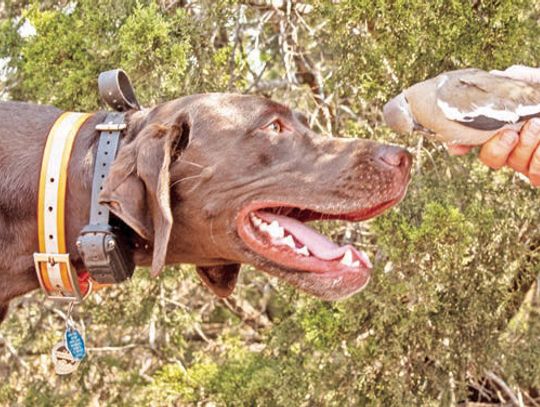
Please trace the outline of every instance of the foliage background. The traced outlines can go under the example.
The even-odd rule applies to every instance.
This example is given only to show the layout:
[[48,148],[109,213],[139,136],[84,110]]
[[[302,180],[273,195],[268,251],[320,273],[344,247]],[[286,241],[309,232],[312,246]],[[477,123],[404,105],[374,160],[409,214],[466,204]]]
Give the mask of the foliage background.
[[96,81],[99,71],[121,66],[131,75],[143,106],[197,92],[224,91],[263,94],[308,113],[311,125],[323,133],[406,144],[415,156],[415,172],[408,195],[399,207],[374,221],[359,225],[335,223],[318,226],[336,240],[354,242],[378,260],[369,288],[348,300],[329,304],[307,297],[246,266],[233,297],[219,301],[200,285],[191,266],[172,267],[158,280],[150,279],[146,270],[139,270],[131,283],[99,293],[78,310],[77,318],[85,328],[91,353],[76,374],[64,378],[53,375],[48,352],[61,335],[63,309],[44,302],[40,292],[13,301],[9,319],[0,327],[0,405],[274,405],[278,406],[411,405],[452,405],[476,402],[540,406],[540,326],[537,276],[539,271],[538,192],[510,171],[491,172],[471,157],[450,158],[441,145],[419,137],[399,138],[381,125],[381,105],[404,87],[448,69],[469,66],[493,69],[520,63],[539,66],[539,7],[535,1],[431,0],[344,0],[340,1],[234,0],[111,0],[47,1],[5,0],[0,5],[1,98],[54,104],[65,109],[99,109]]

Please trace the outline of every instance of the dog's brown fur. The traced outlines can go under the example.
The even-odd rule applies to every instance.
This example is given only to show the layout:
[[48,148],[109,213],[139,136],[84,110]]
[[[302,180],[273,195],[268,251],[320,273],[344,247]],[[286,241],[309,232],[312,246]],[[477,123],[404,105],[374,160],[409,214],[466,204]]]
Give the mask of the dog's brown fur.
[[[284,106],[259,97],[224,94],[209,94],[186,97],[139,112],[130,112],[127,116],[128,128],[100,198],[126,226],[134,247],[136,264],[151,267],[154,275],[166,264],[195,263],[204,282],[220,296],[227,296],[234,287],[240,263],[251,263],[321,298],[331,299],[350,294],[351,289],[302,271],[289,270],[255,254],[244,245],[235,230],[235,220],[239,210],[248,202],[258,199],[272,199],[322,211],[351,211],[376,205],[403,195],[409,178],[410,157],[401,150],[368,141],[320,137],[310,130],[302,118]],[[47,133],[62,111],[52,107],[13,102],[0,103],[0,305],[0,322],[4,318],[10,299],[38,288],[32,254],[38,250],[36,211],[40,168]],[[94,156],[98,137],[94,127],[104,119],[105,113],[101,112],[91,117],[82,127],[75,142],[69,167],[66,229],[68,249],[76,266],[82,266],[75,245],[76,238],[88,219]],[[283,134],[271,135],[260,129],[274,118],[280,118],[286,130]],[[384,163],[384,154],[399,155],[396,166]]]

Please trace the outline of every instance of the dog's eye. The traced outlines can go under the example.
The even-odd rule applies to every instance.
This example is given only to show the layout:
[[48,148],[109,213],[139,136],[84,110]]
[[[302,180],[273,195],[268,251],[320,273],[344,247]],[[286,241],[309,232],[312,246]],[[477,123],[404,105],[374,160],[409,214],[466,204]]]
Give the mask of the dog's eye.
[[275,133],[279,133],[282,131],[282,127],[279,121],[275,120],[263,128],[263,130],[265,130],[270,131]]

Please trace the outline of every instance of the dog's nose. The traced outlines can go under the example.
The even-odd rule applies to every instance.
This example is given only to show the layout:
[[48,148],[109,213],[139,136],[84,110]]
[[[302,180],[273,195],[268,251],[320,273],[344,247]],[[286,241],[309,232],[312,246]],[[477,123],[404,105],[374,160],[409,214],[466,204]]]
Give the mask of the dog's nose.
[[411,166],[412,161],[412,157],[410,153],[406,150],[402,148],[394,146],[382,146],[379,151],[378,157],[380,161],[384,163],[389,166],[398,168],[404,172],[408,172]]

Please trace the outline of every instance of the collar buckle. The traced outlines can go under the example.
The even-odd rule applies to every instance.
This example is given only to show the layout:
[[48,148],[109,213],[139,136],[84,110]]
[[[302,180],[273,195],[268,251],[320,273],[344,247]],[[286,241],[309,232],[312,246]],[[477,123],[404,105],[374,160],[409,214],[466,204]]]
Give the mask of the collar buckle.
[[[40,285],[44,292],[47,299],[58,301],[73,302],[80,303],[85,297],[81,292],[76,271],[71,265],[68,254],[38,253],[34,253],[34,262],[38,278]],[[60,276],[62,279],[52,279],[51,276]],[[90,287],[86,293],[92,292]]]
[[106,131],[108,132],[121,131],[127,128],[127,127],[126,123],[103,123],[96,125],[95,128],[98,131]]

